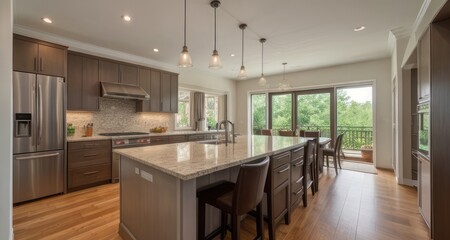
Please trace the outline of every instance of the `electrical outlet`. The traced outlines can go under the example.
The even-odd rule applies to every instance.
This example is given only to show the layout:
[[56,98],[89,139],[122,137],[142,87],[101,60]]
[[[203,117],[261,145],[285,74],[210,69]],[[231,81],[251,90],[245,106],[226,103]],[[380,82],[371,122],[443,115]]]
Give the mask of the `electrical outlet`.
[[139,175],[140,173],[140,172],[139,168],[135,167],[135,174]]
[[150,182],[153,182],[153,175],[149,173],[142,170],[140,175],[142,175],[140,176]]

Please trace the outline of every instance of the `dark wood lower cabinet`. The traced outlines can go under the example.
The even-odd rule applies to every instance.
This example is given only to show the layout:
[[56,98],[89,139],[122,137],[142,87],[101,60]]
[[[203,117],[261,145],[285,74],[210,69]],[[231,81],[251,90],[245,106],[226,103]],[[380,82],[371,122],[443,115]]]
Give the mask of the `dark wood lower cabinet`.
[[291,210],[295,209],[298,206],[302,199],[304,193],[305,193],[303,181],[304,179],[304,172],[303,174],[304,166],[304,147],[300,147],[300,148],[292,150],[291,170],[290,175],[291,173]]
[[68,191],[74,191],[106,183],[111,182],[112,167],[111,169],[112,162],[111,155],[112,152],[110,140],[103,140],[101,141],[94,141],[72,142],[68,142],[68,177],[67,181],[68,185]]

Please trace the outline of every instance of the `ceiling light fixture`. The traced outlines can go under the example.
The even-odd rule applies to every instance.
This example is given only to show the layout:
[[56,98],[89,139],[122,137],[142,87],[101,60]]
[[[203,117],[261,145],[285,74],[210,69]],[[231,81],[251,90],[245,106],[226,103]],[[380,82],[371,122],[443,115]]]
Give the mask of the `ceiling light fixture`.
[[158,51],[159,53],[159,49],[155,48],[152,50],[157,53]]
[[184,44],[182,48],[182,52],[180,53],[178,65],[180,67],[186,68],[191,67],[193,66],[191,57],[188,51],[188,48],[186,44],[186,17],[187,13],[186,6],[186,0],[184,2]]
[[122,18],[124,21],[129,22],[131,21],[131,17],[128,15],[123,15]]
[[284,91],[289,89],[290,87],[291,89],[291,85],[286,81],[285,76],[285,68],[287,63],[285,62],[286,63],[282,63],[283,67],[283,78],[281,82],[279,83],[278,88],[280,90]]
[[222,66],[220,58],[218,52],[216,48],[216,35],[217,37],[216,31],[217,27],[216,20],[217,19],[216,15],[216,11],[217,9],[220,5],[220,1],[218,0],[212,0],[210,4],[213,9],[214,7],[214,48],[213,53],[210,60],[209,64],[209,68],[212,69],[218,69],[222,68]]
[[262,86],[266,86],[267,81],[264,75],[264,70],[263,72],[264,68],[264,44],[266,41],[266,39],[265,38],[261,38],[260,41],[262,48],[262,59],[261,76],[259,80],[258,79],[258,84]]
[[232,53],[232,54],[229,55],[232,57],[234,57],[236,55]]
[[365,30],[366,27],[364,26],[360,26],[356,28],[354,28],[354,31],[357,32]]
[[247,75],[244,64],[244,30],[246,29],[247,25],[245,24],[240,24],[239,27],[242,31],[242,50],[241,65],[240,70],[238,75],[238,79],[246,79],[247,77]]
[[51,22],[52,24],[52,20],[50,18],[46,17],[42,18],[42,20],[43,21],[50,24]]

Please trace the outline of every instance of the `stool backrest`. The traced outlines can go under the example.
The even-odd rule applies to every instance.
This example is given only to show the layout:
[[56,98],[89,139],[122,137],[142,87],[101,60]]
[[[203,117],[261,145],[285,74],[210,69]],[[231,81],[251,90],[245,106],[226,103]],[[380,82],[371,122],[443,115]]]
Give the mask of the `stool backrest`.
[[279,136],[295,136],[295,131],[289,130],[279,130]]
[[264,192],[264,188],[267,176],[269,165],[269,157],[265,157],[263,161],[253,164],[245,164],[241,165],[236,183],[235,188],[233,195],[232,210],[234,214],[241,215],[247,213],[253,209],[262,201]]
[[305,166],[311,164],[314,160],[315,154],[315,150],[317,142],[318,141],[316,137],[314,140],[308,140],[307,145],[306,162]]
[[272,136],[272,130],[270,129],[262,129],[261,132],[262,135]]
[[319,138],[320,136],[320,131],[305,131],[304,133],[304,137]]
[[341,151],[343,139],[344,133],[340,134],[339,134],[335,143],[335,149],[334,147],[335,153],[336,157],[338,153],[339,154]]

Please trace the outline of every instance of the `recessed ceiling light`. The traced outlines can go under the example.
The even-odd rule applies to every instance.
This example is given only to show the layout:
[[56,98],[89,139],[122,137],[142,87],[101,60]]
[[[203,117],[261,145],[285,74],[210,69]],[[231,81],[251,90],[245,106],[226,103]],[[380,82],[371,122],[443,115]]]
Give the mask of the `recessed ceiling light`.
[[355,33],[356,32],[360,32],[359,31],[365,30],[366,27],[364,26],[360,26],[356,28],[354,28]]
[[46,17],[42,18],[43,21],[47,23],[52,23],[52,20],[50,18]]
[[131,17],[128,15],[124,15],[122,16],[123,20],[128,22],[131,21]]
[[159,52],[159,49],[155,48],[152,50],[155,52]]
[[236,55],[234,54],[229,55],[232,57],[233,57]]

